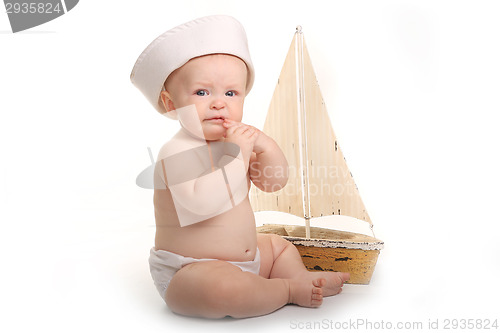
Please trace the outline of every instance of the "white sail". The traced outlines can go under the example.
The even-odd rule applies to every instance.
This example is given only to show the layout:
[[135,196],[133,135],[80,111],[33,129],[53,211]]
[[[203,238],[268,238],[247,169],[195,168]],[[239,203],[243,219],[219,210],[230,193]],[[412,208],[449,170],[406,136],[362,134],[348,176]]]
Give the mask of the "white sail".
[[273,193],[264,193],[253,186],[251,192],[251,201],[255,211],[279,211],[292,214],[306,219],[306,226],[310,218],[323,216],[340,215],[350,216],[362,221],[371,222],[340,148],[332,127],[303,37],[302,32],[298,30],[294,36],[273,95],[263,130],[268,135],[274,139],[283,151],[287,159],[290,169],[288,184],[280,191]]

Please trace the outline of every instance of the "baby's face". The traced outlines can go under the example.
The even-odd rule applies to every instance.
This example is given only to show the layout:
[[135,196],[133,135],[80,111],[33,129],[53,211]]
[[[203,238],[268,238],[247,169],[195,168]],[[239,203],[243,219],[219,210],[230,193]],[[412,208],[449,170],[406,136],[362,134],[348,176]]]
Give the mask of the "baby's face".
[[168,79],[166,88],[170,99],[175,109],[195,104],[204,135],[206,140],[217,140],[223,137],[226,130],[223,126],[224,118],[240,122],[242,118],[244,100],[246,93],[247,69],[245,63],[238,58],[230,55],[217,54],[194,58],[173,73]]

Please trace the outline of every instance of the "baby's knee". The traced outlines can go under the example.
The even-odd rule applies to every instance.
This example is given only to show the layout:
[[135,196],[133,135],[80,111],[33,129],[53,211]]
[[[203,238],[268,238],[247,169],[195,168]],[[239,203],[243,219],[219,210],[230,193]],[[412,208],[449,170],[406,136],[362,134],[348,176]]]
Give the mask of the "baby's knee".
[[282,253],[286,248],[295,246],[292,243],[280,236],[275,234],[271,234],[269,238],[273,249],[274,254]]
[[172,311],[181,315],[198,316],[209,318],[222,318],[226,316],[231,315],[230,311],[238,297],[236,287],[238,278],[234,276],[235,271],[240,269],[225,262],[215,262],[188,265],[174,275],[167,291],[165,299],[167,304]]
[[285,245],[288,243],[292,244],[291,243],[287,241],[287,240],[280,236],[275,234],[258,234],[259,239],[261,243],[266,243],[274,247],[278,245]]

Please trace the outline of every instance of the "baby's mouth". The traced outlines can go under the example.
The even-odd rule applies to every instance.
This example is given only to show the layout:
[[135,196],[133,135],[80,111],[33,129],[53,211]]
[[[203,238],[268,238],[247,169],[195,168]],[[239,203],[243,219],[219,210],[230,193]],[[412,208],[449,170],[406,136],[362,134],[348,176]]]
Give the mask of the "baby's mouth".
[[205,119],[207,121],[214,123],[221,123],[221,125],[224,121],[226,119],[222,116],[217,116],[213,117]]

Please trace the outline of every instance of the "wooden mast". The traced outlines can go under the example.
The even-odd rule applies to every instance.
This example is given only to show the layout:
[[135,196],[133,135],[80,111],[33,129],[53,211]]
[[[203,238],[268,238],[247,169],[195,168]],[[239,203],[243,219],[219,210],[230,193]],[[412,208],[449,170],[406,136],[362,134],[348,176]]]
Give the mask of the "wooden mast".
[[302,26],[297,26],[295,36],[297,42],[296,45],[296,54],[297,64],[296,73],[297,79],[298,101],[297,101],[299,113],[299,136],[302,177],[304,210],[306,238],[310,238],[310,229],[311,207],[309,191],[310,186],[309,183],[309,163],[307,137],[308,139],[306,108],[306,96],[305,91],[306,87],[304,83],[304,48],[302,30]]

